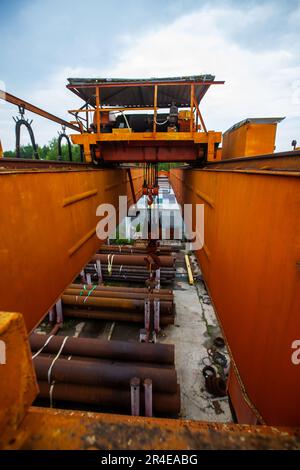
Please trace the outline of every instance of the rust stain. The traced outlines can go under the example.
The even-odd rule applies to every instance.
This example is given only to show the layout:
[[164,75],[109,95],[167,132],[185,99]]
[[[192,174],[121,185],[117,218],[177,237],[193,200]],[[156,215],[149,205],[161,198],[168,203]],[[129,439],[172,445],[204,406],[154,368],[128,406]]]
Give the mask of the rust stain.
[[43,409],[32,407],[22,425],[21,430],[26,428],[29,432],[27,440],[23,443],[22,448],[27,450],[52,449],[90,449],[111,450],[150,449],[163,450],[174,449],[178,450],[215,449],[300,449],[299,430],[281,429],[262,426],[246,426],[178,420],[132,417],[120,415],[101,414],[85,412]]
[[[196,252],[202,272],[229,347],[240,389],[240,399],[233,387],[233,378],[229,386],[229,392],[234,399],[233,403],[240,422],[251,424],[256,415],[268,424],[297,426],[300,421],[300,408],[296,406],[299,400],[300,376],[298,368],[291,361],[291,345],[300,329],[300,277],[296,265],[300,253],[298,235],[300,231],[300,186],[297,174],[286,171],[295,163],[294,159],[274,157],[274,168],[281,168],[279,177],[272,171],[258,174],[235,170],[234,166],[239,166],[241,162],[218,163],[208,166],[210,170],[190,170],[174,169],[170,171],[171,184],[180,203],[198,204],[197,191],[204,193],[214,202],[214,210],[205,210],[205,244],[203,249]],[[249,159],[244,164],[259,170],[264,162],[262,158]],[[244,413],[242,403],[245,399],[252,409],[252,413]]]

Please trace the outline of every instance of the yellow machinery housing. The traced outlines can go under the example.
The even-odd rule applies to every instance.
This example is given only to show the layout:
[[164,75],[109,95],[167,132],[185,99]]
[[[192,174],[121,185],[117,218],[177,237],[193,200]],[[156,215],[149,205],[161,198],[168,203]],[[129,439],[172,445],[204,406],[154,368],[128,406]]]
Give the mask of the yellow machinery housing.
[[259,155],[268,154],[272,154],[275,149],[275,143],[277,127],[277,124],[285,118],[249,118],[238,123],[233,126],[223,134],[222,159],[226,159]]

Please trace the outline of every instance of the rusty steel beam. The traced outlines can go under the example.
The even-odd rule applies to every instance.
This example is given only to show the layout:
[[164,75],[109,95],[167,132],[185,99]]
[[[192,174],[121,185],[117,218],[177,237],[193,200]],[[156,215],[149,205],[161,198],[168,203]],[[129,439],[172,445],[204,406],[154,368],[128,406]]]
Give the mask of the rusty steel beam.
[[16,440],[8,448],[20,448],[26,450],[87,450],[91,449],[100,450],[149,450],[150,447],[156,450],[221,450],[271,450],[275,449],[290,450],[300,449],[299,429],[269,427],[265,426],[251,426],[222,423],[156,418],[133,417],[118,415],[77,411],[31,407],[20,428],[19,433],[15,435]]
[[[229,384],[229,391],[239,422],[248,424],[263,422],[272,425],[284,425],[295,426],[300,424],[300,409],[297,405],[300,385],[299,368],[292,361],[292,345],[296,338],[295,332],[300,331],[300,279],[298,262],[300,258],[299,242],[300,224],[299,211],[300,189],[300,165],[299,155],[290,152],[279,156],[252,158],[208,165],[204,170],[170,169],[170,180],[179,203],[205,204],[205,241],[202,249],[196,251],[202,273],[210,294],[231,354],[232,369]],[[253,164],[253,173],[246,170]],[[279,176],[275,168],[282,168]]]
[[20,424],[36,396],[38,391],[34,370],[26,337],[26,331],[24,321],[22,315],[18,313],[10,313],[1,311],[0,314],[0,449],[6,445],[14,438]]
[[0,99],[8,102],[12,104],[23,108],[26,110],[39,115],[44,118],[52,121],[69,128],[75,131],[80,132],[80,128],[63,119],[60,118],[30,103],[26,102],[26,101],[8,93],[0,89]]
[[[201,161],[205,156],[205,148],[206,143],[202,144],[193,141],[192,135],[189,142],[178,140],[178,137],[172,141],[167,141],[168,133],[160,133],[164,134],[161,139],[156,141],[151,139],[151,132],[147,142],[146,137],[142,142],[138,140],[134,142],[132,137],[136,137],[139,133],[135,133],[128,141],[115,138],[115,141],[104,141],[103,134],[99,134],[101,137],[101,142],[99,145],[101,157],[107,162],[120,162],[127,163],[136,162],[141,164],[147,162],[188,162]],[[72,138],[73,143],[82,144],[83,140],[75,134]],[[180,135],[180,132],[176,133]]]
[[41,170],[49,170],[54,171],[57,169],[60,171],[77,170],[81,169],[90,170],[96,170],[95,166],[91,163],[77,162],[64,161],[52,160],[37,160],[17,158],[5,157],[0,159],[0,172],[5,172],[8,170],[14,170],[17,172],[21,172],[25,170],[35,169],[36,171]]
[[[104,202],[118,207],[119,194],[130,195],[130,189],[125,170],[112,169],[66,168],[60,169],[31,169],[24,171],[10,170],[0,171],[0,185],[1,189],[0,208],[1,217],[0,234],[3,246],[0,252],[0,270],[8,274],[2,277],[0,288],[1,306],[4,311],[22,311],[29,332],[38,324],[60,297],[63,292],[100,247],[104,240],[97,238],[96,229],[99,219],[96,214],[97,207]],[[132,169],[136,191],[142,186],[142,169]],[[59,235],[54,235],[58,231]]]
[[[174,345],[166,344],[137,343],[117,340],[110,341],[88,338],[79,338],[69,337],[64,346],[63,350],[65,355],[85,356],[90,357],[123,361],[128,362],[134,361],[161,364],[165,364],[174,365]],[[35,352],[41,349],[49,338],[49,335],[45,335],[31,334],[29,339],[31,350]],[[60,348],[65,337],[63,336],[57,336],[52,338],[42,352],[52,354],[57,353]]]
[[[131,169],[129,168],[125,171],[127,171],[127,173],[130,185],[132,195],[132,199],[135,205],[137,202],[136,195],[135,193],[134,186],[132,178]],[[99,130],[98,132],[100,132]]]
[[242,157],[220,160],[216,162],[206,162],[204,169],[211,170],[220,170],[224,171],[235,170],[260,170],[265,172],[272,171],[276,172],[280,171],[291,172],[300,172],[300,150],[296,150],[294,151],[280,152],[269,154],[247,157]]
[[[87,357],[86,361],[73,358],[69,359],[58,358],[51,369],[51,383],[54,379],[55,382],[90,386],[118,388],[119,390],[129,388],[130,381],[132,377],[138,377],[142,380],[148,378],[152,378],[154,389],[159,392],[168,393],[175,393],[177,389],[177,375],[175,369],[167,368],[150,367],[143,364],[118,362],[113,360],[97,360],[89,361]],[[33,361],[38,381],[45,381],[49,380],[49,369],[53,362],[54,356],[51,357],[40,354]]]

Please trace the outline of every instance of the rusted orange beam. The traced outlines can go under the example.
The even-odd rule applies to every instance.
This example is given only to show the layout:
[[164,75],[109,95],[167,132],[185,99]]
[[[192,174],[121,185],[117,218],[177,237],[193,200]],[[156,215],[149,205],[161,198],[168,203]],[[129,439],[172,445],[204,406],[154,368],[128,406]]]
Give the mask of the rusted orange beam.
[[29,111],[39,115],[47,119],[69,128],[75,131],[80,132],[80,128],[63,119],[60,118],[28,102],[2,90],[0,90],[0,99],[1,99],[17,106],[19,106]]
[[171,450],[232,449],[236,450],[275,449],[300,449],[299,430],[261,426],[249,426],[168,419],[133,417],[118,415],[59,410],[31,407],[23,422],[16,440],[9,448],[21,448],[27,450],[58,450],[87,449],[128,450],[144,449]]
[[95,110],[96,116],[96,127],[97,133],[100,133],[101,126],[101,122],[100,105],[100,92],[99,88],[96,88],[96,112]]
[[197,102],[195,98],[194,99],[194,104],[196,111],[197,114],[199,118],[202,128],[205,133],[207,133],[207,129],[203,118],[199,108],[199,104]]
[[35,377],[34,368],[32,363],[30,349],[28,344],[25,326],[22,314],[5,312],[1,311],[0,314],[0,412],[0,450],[12,441],[15,442],[15,438],[21,422],[27,414],[28,410],[38,393],[38,389]]
[[[18,311],[23,312],[28,332],[36,326],[98,249],[103,242],[96,236],[96,226],[100,219],[96,214],[97,207],[103,202],[112,204],[118,209],[119,194],[127,195],[131,204],[132,196],[125,169],[112,169],[100,170],[76,167],[67,168],[46,169],[10,170],[6,169],[0,170],[0,180],[1,194],[0,203],[1,223],[0,234],[3,242],[0,252],[0,269],[7,274],[2,279],[0,286],[1,309],[9,311]],[[140,193],[142,185],[142,170],[132,169],[136,194]]]
[[253,166],[252,172],[242,168],[243,162],[208,164],[204,170],[189,170],[171,169],[170,174],[171,183],[180,203],[205,204],[204,246],[197,253],[203,275],[209,290],[232,356],[233,367],[229,390],[240,422],[250,423],[262,421],[272,425],[300,425],[300,411],[297,403],[300,384],[300,369],[292,361],[292,343],[298,339],[300,328],[300,274],[299,270],[300,248],[298,236],[300,232],[299,204],[300,196],[300,172],[294,170],[300,167],[295,158],[284,157],[265,160],[268,166],[263,171],[264,158],[248,159],[248,167]]

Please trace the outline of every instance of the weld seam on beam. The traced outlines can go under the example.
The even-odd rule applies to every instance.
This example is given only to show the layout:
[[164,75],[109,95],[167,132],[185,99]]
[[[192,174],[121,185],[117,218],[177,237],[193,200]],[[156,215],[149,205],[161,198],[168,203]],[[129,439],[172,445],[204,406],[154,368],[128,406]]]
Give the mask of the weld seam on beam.
[[211,208],[213,208],[215,207],[214,202],[209,196],[202,192],[198,191],[196,191],[196,193],[197,197],[201,199],[207,203]]
[[96,234],[96,228],[94,228],[81,238],[68,252],[69,257],[70,257],[81,248],[82,245],[84,244],[91,238]]
[[183,180],[182,179],[184,186],[185,184],[186,188],[192,192],[194,192],[194,190],[192,186],[188,183]]
[[96,195],[98,194],[98,190],[96,189],[92,189],[94,190],[87,191],[83,193],[77,194],[73,196],[66,198],[63,201],[63,207],[65,207],[72,204],[91,197]]
[[[105,187],[105,191],[108,191],[116,187],[120,186],[120,185],[119,181],[118,183],[113,183],[115,184],[108,185]],[[124,182],[123,184],[125,184]]]
[[229,169],[205,168],[201,171],[215,172],[230,173],[239,173],[249,175],[275,176],[280,177],[295,177],[299,178],[300,177],[300,173],[299,171],[269,170],[255,170],[237,169],[231,168]]
[[206,244],[203,245],[203,250],[207,257],[210,262],[210,259],[211,255],[209,250]]

